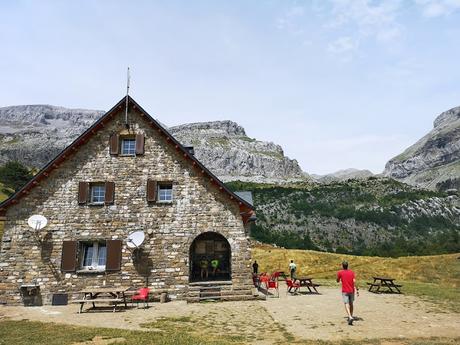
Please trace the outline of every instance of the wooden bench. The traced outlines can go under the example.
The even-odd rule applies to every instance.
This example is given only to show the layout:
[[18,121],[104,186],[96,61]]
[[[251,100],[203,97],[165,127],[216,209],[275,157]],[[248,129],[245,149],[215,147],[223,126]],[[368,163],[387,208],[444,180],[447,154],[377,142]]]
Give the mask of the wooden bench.
[[83,307],[85,303],[92,303],[94,309],[96,307],[94,303],[112,303],[114,308],[113,307],[113,312],[115,312],[117,307],[118,303],[125,303],[125,299],[121,298],[97,298],[93,299],[84,299],[74,300],[70,302],[73,303],[79,303],[80,305],[79,313],[83,312]]

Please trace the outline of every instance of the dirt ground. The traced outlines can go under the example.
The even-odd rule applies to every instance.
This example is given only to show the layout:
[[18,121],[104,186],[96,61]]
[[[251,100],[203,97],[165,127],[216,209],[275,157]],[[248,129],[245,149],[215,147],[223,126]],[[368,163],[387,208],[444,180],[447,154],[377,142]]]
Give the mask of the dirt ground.
[[316,339],[326,340],[353,339],[394,338],[445,337],[451,338],[460,337],[460,313],[447,312],[436,306],[412,296],[383,294],[374,294],[363,290],[355,303],[355,315],[359,318],[352,327],[347,325],[339,288],[322,287],[319,295],[314,294],[286,295],[284,286],[280,286],[280,298],[270,298],[265,301],[239,302],[214,302],[195,304],[178,301],[163,304],[155,303],[147,310],[133,308],[114,313],[107,310],[101,311],[90,311],[78,314],[78,305],[31,307],[0,307],[0,319],[7,318],[17,320],[27,319],[34,321],[65,323],[75,325],[144,330],[163,327],[168,322],[170,327],[185,327],[199,333],[211,332],[217,335],[237,337],[250,343],[261,344],[283,343],[289,340]]

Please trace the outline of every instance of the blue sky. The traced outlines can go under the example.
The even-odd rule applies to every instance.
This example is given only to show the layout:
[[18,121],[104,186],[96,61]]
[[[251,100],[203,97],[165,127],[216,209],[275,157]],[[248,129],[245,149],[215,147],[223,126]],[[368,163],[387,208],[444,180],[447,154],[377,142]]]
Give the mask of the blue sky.
[[268,1],[0,1],[0,72],[0,106],[27,104],[46,104],[107,110],[125,94],[126,66],[131,66],[131,95],[152,115],[167,125],[204,121],[230,119],[242,125],[249,136],[281,144],[289,157],[297,159],[305,172],[322,174],[351,167],[381,172],[386,162],[429,131],[437,114],[460,104],[460,0],[399,0],[377,1],[356,0]]

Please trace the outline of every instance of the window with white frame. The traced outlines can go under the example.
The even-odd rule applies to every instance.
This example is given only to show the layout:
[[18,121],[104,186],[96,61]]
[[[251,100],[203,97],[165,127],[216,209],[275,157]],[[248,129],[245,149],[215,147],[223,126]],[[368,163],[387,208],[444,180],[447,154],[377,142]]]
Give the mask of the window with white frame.
[[105,201],[105,184],[99,183],[94,183],[90,185],[90,202],[94,204],[103,204]]
[[121,141],[121,154],[124,155],[135,155],[136,151],[136,142],[135,138],[123,138]]
[[173,201],[173,188],[172,184],[168,183],[170,184],[159,184],[158,187],[158,201],[167,203]]
[[106,264],[107,253],[106,248],[106,244],[102,242],[82,242],[81,245],[81,251],[82,255],[81,260],[81,269],[86,270],[105,270]]

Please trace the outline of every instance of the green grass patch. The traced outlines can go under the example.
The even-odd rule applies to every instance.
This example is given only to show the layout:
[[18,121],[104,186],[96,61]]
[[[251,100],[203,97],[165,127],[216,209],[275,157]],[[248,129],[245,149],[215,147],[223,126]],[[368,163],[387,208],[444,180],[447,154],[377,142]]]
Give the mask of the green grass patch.
[[85,342],[89,342],[97,336],[106,339],[123,338],[124,340],[115,342],[118,345],[137,345],[141,344],[146,345],[210,345],[214,344],[221,345],[235,344],[235,342],[205,336],[200,336],[185,332],[181,329],[170,328],[159,331],[132,331],[116,329],[84,327],[50,323],[33,322],[24,320],[22,321],[0,321],[0,345],[8,345],[12,344],[19,345],[61,345]]
[[[0,322],[0,345],[8,345],[12,344],[19,345],[57,345],[98,344],[137,345],[141,344],[146,345],[225,345],[248,344],[244,341],[254,342],[255,338],[234,340],[235,337],[220,337],[200,336],[185,332],[180,328],[166,329],[159,331],[133,331],[117,329],[74,326],[51,323],[34,322],[26,320],[16,321],[5,320]],[[332,345],[447,345],[453,345],[460,343],[460,338],[385,339],[374,339],[354,340],[346,339],[338,341],[306,340],[302,341],[297,339],[282,326],[278,327],[286,340],[280,341],[273,341],[273,344],[298,344],[311,345],[315,344]],[[164,318],[162,322],[181,325],[184,321],[180,318]],[[268,331],[265,337],[256,339],[270,341],[270,332]],[[212,334],[211,328],[206,334]]]

